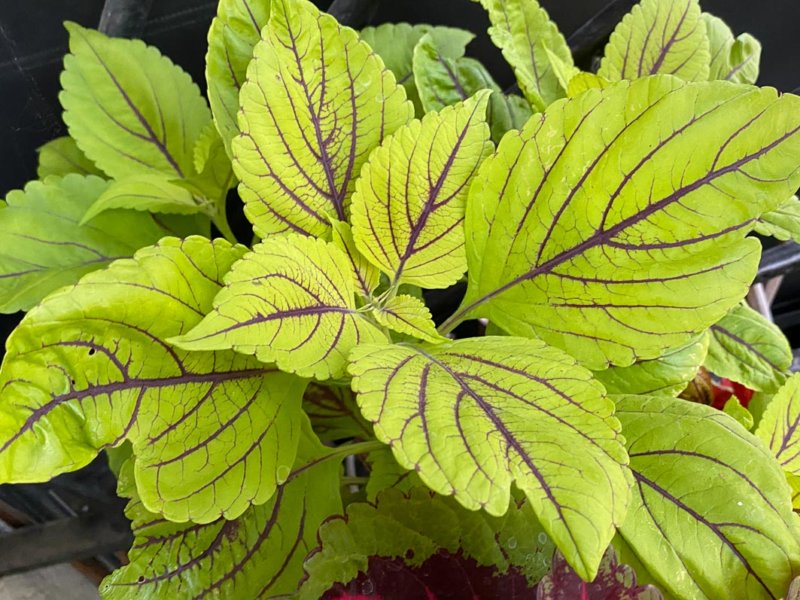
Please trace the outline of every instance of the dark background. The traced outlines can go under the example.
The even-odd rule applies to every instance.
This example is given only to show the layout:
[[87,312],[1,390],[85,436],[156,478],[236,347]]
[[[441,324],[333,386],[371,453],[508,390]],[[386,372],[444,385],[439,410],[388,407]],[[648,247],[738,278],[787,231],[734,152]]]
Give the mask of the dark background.
[[[64,132],[58,100],[59,76],[68,38],[61,22],[70,19],[86,26],[97,26],[104,0],[3,0],[0,4],[0,197],[35,177],[36,148]],[[749,0],[703,0],[703,8],[723,18],[737,34],[747,30],[763,43],[760,84],[774,86],[783,91],[792,91],[800,87],[800,39],[796,33],[800,18],[800,0],[772,0],[756,4]],[[204,87],[204,62],[207,28],[216,9],[217,0],[155,0],[142,37],[184,68]],[[485,33],[488,22],[482,7],[468,0],[381,0],[372,23],[402,21],[460,26],[480,34],[470,47],[470,54],[483,61],[503,87],[513,84],[511,71]],[[567,37],[608,4],[608,0],[541,0]],[[786,283],[775,304],[776,318],[790,336],[795,347],[800,346],[800,281]],[[0,316],[0,341],[6,337],[16,318]],[[325,9],[330,0],[315,0]]]

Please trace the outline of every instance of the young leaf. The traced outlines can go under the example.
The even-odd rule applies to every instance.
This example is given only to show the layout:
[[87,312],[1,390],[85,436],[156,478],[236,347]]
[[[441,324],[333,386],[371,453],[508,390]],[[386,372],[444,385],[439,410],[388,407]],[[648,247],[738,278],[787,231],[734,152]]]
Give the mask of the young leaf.
[[724,403],[723,412],[731,417],[746,429],[751,430],[754,424],[754,419],[752,414],[742,405],[737,397],[733,396]]
[[117,210],[100,216],[90,224],[80,225],[84,212],[107,190],[108,183],[96,177],[71,174],[63,178],[51,177],[44,182],[32,181],[24,189],[11,191],[4,202],[0,201],[0,312],[7,313],[30,309],[53,290],[75,282],[86,273],[102,268],[115,259],[132,256],[139,248],[151,244],[168,235],[187,235],[201,230],[185,219],[158,219],[147,214]]
[[131,440],[136,457],[136,479],[145,506],[176,521],[209,522],[223,515],[234,519],[251,505],[267,501],[294,461],[299,432],[303,381],[231,352],[188,353],[172,348],[163,340],[189,330],[210,310],[212,299],[221,286],[220,278],[244,250],[219,240],[192,237],[183,242],[169,237],[158,245],[138,252],[133,260],[116,261],[109,269],[89,275],[74,286],[54,294],[29,313],[11,337],[0,377],[0,480],[19,482],[44,481],[60,473],[75,470],[89,463],[101,449]]
[[61,78],[63,90],[59,98],[65,111],[63,117],[71,135],[85,155],[111,177],[118,178],[150,171],[164,173],[171,177],[184,178],[193,174],[193,144],[210,118],[209,110],[197,87],[186,73],[157,51],[138,40],[112,39],[96,31],[84,28],[74,23],[66,23],[70,38],[70,53],[64,58],[65,68]]
[[765,410],[756,430],[756,435],[767,444],[780,465],[787,472],[800,477],[800,431],[798,427],[800,423],[800,374],[795,374],[781,387]]
[[580,578],[569,565],[560,552],[555,553],[551,570],[540,582],[537,587],[536,600],[573,600],[579,598],[583,600],[663,600],[661,593],[651,585],[638,586],[636,572],[628,565],[619,563],[614,547],[609,547],[602,560],[597,577],[588,584]]
[[203,212],[213,214],[213,210],[204,199],[196,199],[190,190],[161,174],[145,174],[112,181],[108,187],[86,211],[81,220],[82,225],[92,220],[98,215],[108,210],[117,209],[128,209],[158,213],[191,214]]
[[755,231],[761,235],[770,236],[782,241],[792,240],[796,243],[800,243],[800,202],[796,196],[794,196],[776,209],[762,215],[755,227]]
[[208,34],[208,51],[206,55],[206,78],[209,102],[214,116],[214,120],[227,154],[231,156],[231,141],[239,132],[237,124],[237,113],[239,109],[239,91],[245,80],[247,67],[252,57],[254,47],[260,39],[262,28],[268,23],[271,0],[220,0]]
[[727,80],[737,83],[754,84],[758,78],[761,52],[761,44],[752,36],[746,33],[734,38],[732,31],[722,19],[708,13],[703,13],[710,45],[710,54],[711,58],[709,79],[716,80]]
[[572,77],[567,88],[567,98],[573,98],[590,89],[604,89],[611,86],[611,82],[593,73],[581,72]]
[[617,410],[627,442],[635,483],[633,504],[619,532],[664,591],[680,598],[728,598],[732,589],[742,598],[780,598],[800,564],[800,527],[791,509],[789,488],[779,467],[763,444],[727,415],[710,407],[672,398],[631,396],[619,400]]
[[354,239],[351,226],[345,222],[333,220],[332,225],[332,242],[347,255],[348,259],[352,266],[357,283],[357,292],[364,299],[369,298],[380,283],[381,275],[379,270],[366,259],[358,249]]
[[685,346],[658,358],[639,362],[627,367],[614,367],[601,371],[594,372],[595,378],[603,384],[609,394],[654,394],[676,396],[682,392],[695,377],[708,352],[709,335],[702,335]]
[[326,386],[312,382],[308,386],[303,397],[303,409],[310,419],[313,430],[323,441],[336,441],[351,438],[371,439],[372,435],[372,429],[370,424],[364,420],[360,413],[353,393],[349,388],[340,386]]
[[43,180],[49,176],[57,176],[62,177],[70,174],[103,176],[103,174],[83,153],[77,146],[74,140],[68,136],[63,136],[46,143],[38,149],[38,158],[37,177]]
[[785,380],[788,371],[793,359],[791,347],[780,329],[748,306],[741,304],[736,306],[724,317],[710,328],[711,340],[704,365],[716,375],[730,379],[757,391],[775,392]]
[[511,482],[525,493],[543,526],[582,577],[593,578],[603,553],[613,535],[614,525],[624,518],[629,493],[625,454],[613,414],[613,403],[604,397],[602,387],[566,354],[537,340],[507,337],[487,337],[461,340],[426,348],[398,345],[361,345],[351,352],[353,384],[363,416],[374,423],[376,438],[391,445],[396,459],[404,468],[416,470],[427,485],[439,493],[452,495],[467,508],[501,515],[508,508]]
[[415,83],[413,72],[414,47],[425,34],[430,33],[445,55],[462,56],[460,52],[475,36],[471,32],[455,28],[419,24],[411,25],[407,23],[385,23],[375,27],[367,27],[361,30],[360,35],[381,58],[386,66],[395,76],[397,82],[405,88],[407,96],[415,105],[417,115],[422,116],[424,112]]
[[401,334],[405,334],[432,343],[437,343],[448,340],[437,333],[429,310],[422,300],[409,295],[397,295],[382,306],[374,310],[373,315],[379,324]]
[[[414,72],[415,82],[425,112],[440,111],[445,107],[454,105],[464,101],[482,90],[491,90],[487,115],[487,119],[490,125],[493,140],[499,141],[508,130],[520,129],[531,115],[531,109],[522,97],[511,95],[505,95],[482,64],[475,59],[463,57],[468,39],[457,40],[451,39],[449,44],[443,43],[440,38],[431,33],[425,35],[416,46],[414,53]],[[463,44],[456,43],[464,40]]]
[[203,130],[195,143],[193,151],[193,163],[196,175],[191,181],[212,198],[218,198],[222,196],[221,201],[226,196],[234,181],[231,162],[227,154],[222,140],[214,122],[210,121]]
[[341,377],[345,371],[348,352],[358,344],[385,341],[385,335],[355,307],[355,284],[351,266],[344,252],[327,242],[298,235],[270,237],[236,263],[225,279],[225,286],[215,299],[213,311],[185,335],[175,338],[170,342],[188,351],[233,349],[246,354],[253,354],[264,363],[276,363],[281,370],[322,380]]
[[[303,559],[317,543],[317,530],[321,523],[342,511],[339,489],[339,462],[326,459],[326,450],[306,432],[299,449],[297,461],[287,480],[267,504],[250,508],[235,520],[218,520],[207,524],[173,523],[147,511],[138,498],[133,497],[125,511],[132,522],[134,543],[128,554],[129,564],[113,572],[100,586],[104,600],[141,600],[169,598],[272,598],[289,596],[296,591],[303,573]],[[125,477],[124,473],[119,484],[125,485]]]
[[482,161],[493,149],[484,117],[489,95],[484,92],[461,104],[425,116],[421,121],[415,120],[392,135],[370,157],[357,183],[352,202],[353,237],[360,252],[389,277],[393,284],[408,283],[428,288],[445,288],[459,280],[466,269],[463,222],[468,186]]
[[232,144],[235,172],[241,183],[239,190],[245,205],[245,212],[259,236],[289,231],[321,236],[330,230],[327,213],[344,222],[355,178],[371,152],[382,140],[413,117],[413,105],[406,100],[405,93],[377,55],[351,29],[340,26],[330,15],[322,14],[307,0],[273,0],[269,24],[256,48],[240,96],[241,110],[239,125],[242,133]]
[[800,97],[721,82],[686,84],[670,77],[653,77],[594,90],[551,106],[541,118],[533,118],[519,135],[506,135],[494,156],[484,162],[468,194],[466,222],[469,288],[461,309],[440,328],[444,333],[468,316],[485,316],[513,335],[535,336],[564,349],[594,369],[653,358],[682,345],[723,316],[744,295],[755,274],[759,251],[758,241],[743,239],[757,217],[800,185],[796,156],[800,155]]
[[605,50],[598,75],[612,81],[624,79],[633,79],[656,74],[672,74],[686,81],[706,81],[709,77],[710,48],[706,30],[706,23],[702,15],[698,0],[642,0],[616,27]]
[[495,45],[501,49],[505,58],[514,70],[519,85],[528,101],[536,110],[541,111],[548,105],[565,94],[549,56],[548,51],[569,68],[573,65],[572,55],[563,36],[544,10],[536,0],[478,0],[487,11],[492,25],[489,29],[489,33]]
[[532,591],[531,581],[536,582],[546,573],[553,547],[538,523],[528,503],[512,501],[509,509],[502,518],[466,510],[451,499],[438,496],[423,488],[414,488],[407,495],[395,489],[386,490],[379,495],[375,504],[355,503],[348,506],[346,515],[326,522],[320,529],[320,548],[306,560],[305,568],[308,576],[300,592],[300,599],[335,598],[335,593],[365,593],[370,587],[379,597],[396,599],[433,598],[529,598]]

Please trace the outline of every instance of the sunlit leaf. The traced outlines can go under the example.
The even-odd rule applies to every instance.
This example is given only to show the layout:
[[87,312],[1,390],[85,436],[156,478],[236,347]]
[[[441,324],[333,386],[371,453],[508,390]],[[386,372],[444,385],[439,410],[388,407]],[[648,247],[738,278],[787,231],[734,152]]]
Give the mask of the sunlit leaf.
[[389,276],[393,284],[408,283],[428,288],[445,288],[459,280],[466,269],[463,223],[468,186],[482,161],[492,150],[485,114],[488,98],[485,92],[470,100],[425,116],[421,121],[415,120],[392,135],[370,157],[357,183],[352,203],[353,236],[357,247],[366,258]]
[[792,240],[796,243],[800,243],[800,200],[794,196],[774,210],[770,212],[763,214],[755,226],[755,231],[760,234],[773,237],[779,240],[784,241]]
[[156,246],[139,251],[133,260],[116,261],[109,269],[86,276],[79,283],[54,294],[29,313],[10,338],[0,377],[0,480],[8,482],[44,481],[62,472],[75,470],[89,463],[101,449],[131,440],[136,458],[136,478],[144,505],[173,519],[208,522],[222,516],[237,517],[252,503],[261,504],[271,497],[293,463],[299,434],[303,381],[232,352],[189,353],[171,348],[164,340],[187,331],[210,310],[213,297],[221,287],[221,277],[244,251],[223,241],[192,237],[183,242],[169,237]]
[[746,305],[736,305],[725,317],[710,327],[711,339],[704,365],[716,375],[738,382],[753,390],[775,392],[785,380],[787,372],[793,361],[792,350],[787,339],[777,326]]
[[531,109],[523,98],[513,95],[504,95],[482,63],[472,58],[464,57],[466,43],[472,38],[450,39],[447,45],[432,33],[424,35],[414,50],[414,71],[415,83],[425,112],[438,111],[466,100],[482,90],[492,90],[486,115],[491,129],[493,140],[499,141],[506,132],[512,129],[520,129],[531,115]]
[[[267,504],[251,508],[234,520],[218,520],[207,524],[173,523],[147,511],[138,498],[133,496],[125,512],[132,521],[134,543],[128,554],[129,563],[111,574],[100,586],[104,600],[135,600],[193,598],[274,598],[294,594],[303,575],[303,559],[316,544],[318,527],[326,519],[341,512],[341,500],[338,491],[340,466],[336,460],[325,460],[327,450],[306,433],[299,448],[297,461],[287,480]],[[130,474],[123,473],[120,484],[130,490]]]
[[226,150],[230,154],[231,139],[239,133],[237,123],[237,113],[239,109],[239,91],[245,80],[246,71],[262,29],[267,24],[270,13],[270,0],[220,0],[217,7],[217,13],[211,24],[208,35],[208,51],[206,55],[206,78],[209,101],[216,125]]
[[247,354],[254,354],[261,362],[276,363],[282,370],[317,379],[338,378],[344,374],[349,351],[358,344],[385,341],[385,335],[355,307],[355,280],[351,266],[344,252],[327,242],[298,235],[270,237],[236,263],[225,279],[225,286],[215,299],[213,311],[188,333],[171,341],[187,350],[211,350],[232,349]]
[[627,441],[635,483],[633,504],[619,532],[663,590],[678,598],[709,599],[728,598],[733,589],[740,598],[780,598],[800,566],[800,528],[791,508],[790,490],[779,467],[763,444],[727,415],[710,407],[671,398],[631,396],[618,401],[617,412]]
[[546,573],[553,547],[538,523],[528,503],[513,501],[504,516],[493,517],[481,512],[469,512],[451,499],[438,496],[423,488],[415,488],[406,495],[395,489],[386,490],[379,495],[375,504],[357,503],[349,505],[345,516],[329,520],[320,528],[320,547],[306,562],[307,579],[301,589],[301,599],[336,598],[336,593],[360,594],[370,590],[379,597],[396,599],[480,597],[508,599],[530,597],[534,583]]
[[760,246],[756,240],[744,239],[759,215],[770,210],[800,184],[796,158],[800,152],[800,97],[721,82],[686,84],[670,77],[652,77],[591,91],[551,106],[541,118],[533,118],[520,134],[507,134],[495,155],[483,162],[469,193],[466,221],[469,286],[462,308],[441,327],[446,332],[466,317],[485,316],[513,335],[536,336],[566,350],[594,369],[657,357],[684,344],[719,319],[744,296],[756,272]]
[[749,34],[745,33],[734,38],[732,31],[722,19],[708,13],[703,13],[710,45],[710,54],[711,58],[709,79],[726,80],[737,83],[754,84],[758,78],[759,72],[761,52],[761,45],[758,40]]
[[568,68],[573,65],[572,55],[563,36],[546,12],[536,0],[478,0],[487,11],[492,25],[488,30],[492,40],[502,51],[505,58],[514,70],[521,89],[532,106],[541,111],[549,104],[564,95],[564,89],[559,81],[557,72],[551,62],[549,52]]
[[131,256],[141,247],[155,243],[164,236],[175,235],[183,236],[202,231],[198,224],[183,218],[158,217],[131,211],[113,210],[84,225],[80,224],[85,211],[108,189],[108,183],[94,176],[85,177],[73,174],[63,178],[51,177],[44,182],[31,182],[22,190],[10,191],[4,202],[0,200],[0,312],[10,313],[31,308],[48,294],[62,286],[74,283],[83,275],[106,266],[115,259]]
[[593,73],[580,72],[571,79],[567,88],[567,97],[572,98],[590,89],[604,89],[610,86],[611,82]]
[[598,75],[612,81],[623,79],[634,79],[655,74],[672,74],[686,81],[706,81],[709,75],[710,50],[705,21],[697,0],[642,0],[616,27],[605,50]]
[[242,110],[239,123],[242,133],[232,144],[235,172],[240,181],[239,191],[245,203],[245,212],[259,236],[288,231],[321,236],[330,230],[327,213],[344,222],[355,179],[368,155],[382,140],[413,117],[413,106],[381,60],[353,30],[339,25],[331,16],[320,13],[308,0],[272,0],[270,20],[263,32],[264,38],[256,46],[240,96]]
[[709,343],[709,335],[704,335],[684,346],[659,358],[642,361],[627,367],[614,367],[594,373],[595,378],[603,384],[609,394],[658,394],[675,396],[682,392],[694,378],[706,357]]
[[72,173],[80,175],[94,175],[103,176],[103,174],[83,153],[77,146],[74,140],[68,136],[63,136],[50,141],[37,149],[38,155],[37,177],[42,180],[51,175],[62,177]]
[[484,509],[494,515],[502,515],[509,505],[511,482],[524,492],[544,527],[582,576],[593,577],[604,551],[613,536],[614,526],[624,517],[629,491],[625,466],[626,458],[613,414],[613,403],[604,397],[602,387],[567,355],[536,340],[507,337],[489,337],[461,340],[423,348],[401,345],[361,345],[351,352],[353,384],[363,416],[374,423],[376,438],[391,445],[397,461],[407,469],[415,469],[426,484],[439,493],[452,495],[468,509]]
[[434,343],[442,342],[447,339],[437,333],[429,310],[425,305],[423,301],[411,296],[403,294],[396,296],[374,311],[374,316],[379,324],[388,328],[393,331],[411,336],[418,339]]
[[64,59],[65,69],[61,77],[63,90],[59,98],[65,110],[63,117],[71,135],[88,158],[111,177],[117,178],[148,171],[162,172],[172,177],[184,178],[193,175],[193,145],[210,119],[210,112],[198,88],[187,74],[155,49],[138,40],[113,39],[73,23],[67,23],[70,39],[70,53]]
[[766,443],[779,463],[785,471],[796,476],[800,476],[800,374],[794,374],[779,390],[764,411],[755,434]]

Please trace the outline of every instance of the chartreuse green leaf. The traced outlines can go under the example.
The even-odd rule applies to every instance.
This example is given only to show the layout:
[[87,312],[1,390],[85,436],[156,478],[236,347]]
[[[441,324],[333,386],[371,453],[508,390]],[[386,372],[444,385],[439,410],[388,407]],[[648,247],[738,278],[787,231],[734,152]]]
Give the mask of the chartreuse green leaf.
[[381,60],[354,30],[339,25],[333,17],[321,13],[308,0],[272,0],[269,23],[255,49],[240,96],[241,108],[239,126],[243,134],[233,141],[234,170],[241,183],[238,191],[245,203],[245,212],[259,236],[289,231],[321,236],[330,231],[329,214],[344,222],[355,180],[369,154],[384,138],[413,118],[413,106]]
[[[340,462],[305,430],[294,467],[268,503],[250,508],[235,520],[218,520],[204,524],[170,522],[148,511],[134,492],[125,512],[132,522],[134,542],[128,554],[129,564],[115,571],[102,582],[101,591],[104,600],[131,600],[177,598],[274,598],[292,595],[297,589],[303,574],[303,559],[317,543],[317,530],[321,523],[342,511],[339,483]],[[134,491],[128,466],[120,478],[121,491]]]
[[565,94],[549,56],[548,51],[568,67],[573,66],[573,59],[564,37],[545,11],[536,0],[478,0],[487,11],[492,25],[489,29],[489,34],[494,44],[502,50],[504,56],[513,69],[520,87],[528,101],[537,111],[542,111],[548,105]]
[[471,32],[461,29],[423,24],[393,23],[385,23],[375,27],[367,27],[361,30],[360,35],[381,58],[386,66],[395,76],[397,82],[405,88],[407,96],[415,105],[417,115],[423,115],[424,111],[416,88],[413,70],[414,47],[425,34],[430,33],[446,56],[453,54],[460,57],[463,53],[462,49],[475,37]]
[[209,121],[195,142],[193,153],[193,165],[197,175],[189,183],[195,185],[209,197],[218,199],[218,203],[224,208],[224,201],[228,190],[232,187],[235,180],[232,170],[232,164],[226,152],[222,138],[216,128],[214,121]]
[[218,4],[217,13],[211,24],[208,35],[208,50],[206,56],[206,78],[209,101],[215,122],[226,151],[230,155],[231,141],[239,132],[237,124],[237,113],[239,109],[239,91],[244,82],[248,65],[252,57],[254,47],[261,37],[261,30],[268,23],[271,0],[221,0]]
[[396,489],[387,489],[379,494],[376,503],[353,503],[348,506],[345,515],[328,520],[319,530],[320,548],[304,563],[307,577],[300,591],[300,599],[318,599],[335,583],[349,583],[361,573],[369,573],[371,559],[379,558],[399,561],[399,566],[412,570],[421,566],[433,557],[457,556],[462,560],[472,559],[480,566],[496,568],[492,576],[500,576],[511,570],[520,572],[533,584],[548,572],[553,545],[538,523],[529,503],[512,501],[503,516],[490,516],[483,512],[467,511],[451,499],[436,495],[424,488],[416,487],[406,494]]
[[189,330],[210,310],[213,297],[221,287],[221,277],[245,250],[223,241],[192,236],[183,242],[171,237],[137,253],[134,259],[118,261],[106,270],[86,276],[77,284],[53,294],[28,314],[10,338],[0,377],[0,480],[11,482],[41,481],[86,465],[104,448],[131,440],[136,458],[136,478],[142,501],[149,510],[160,512],[171,520],[209,522],[221,516],[236,518],[251,504],[266,503],[293,464],[299,435],[303,381],[232,352],[189,353],[170,347],[164,340]]
[[87,223],[105,211],[113,209],[129,209],[159,213],[187,214],[204,213],[213,216],[216,208],[203,199],[195,197],[189,189],[160,174],[143,174],[112,181],[107,188],[88,209],[81,220],[81,224]]
[[609,80],[633,79],[656,74],[667,74],[674,75],[686,81],[706,81],[709,77],[710,50],[705,21],[698,0],[642,0],[616,27],[609,40],[598,74]]
[[4,202],[0,200],[0,312],[10,313],[31,308],[56,288],[76,282],[85,273],[102,268],[115,259],[132,256],[139,248],[151,244],[168,235],[188,235],[201,229],[183,218],[154,219],[151,215],[122,210],[110,211],[89,224],[80,224],[85,211],[107,190],[108,183],[96,177],[71,174],[63,178],[49,177],[43,182],[33,181],[22,190],[10,191]]
[[335,441],[352,438],[368,439],[372,438],[372,429],[370,424],[364,420],[360,413],[353,393],[348,387],[331,385],[325,385],[311,382],[306,389],[303,398],[303,407],[304,411],[310,419],[314,432],[324,441]]
[[381,306],[376,308],[373,313],[376,320],[379,324],[396,332],[414,337],[418,339],[433,343],[437,343],[448,340],[437,332],[429,310],[422,300],[406,294],[402,294],[392,298]]
[[415,83],[425,112],[439,111],[447,106],[451,106],[464,101],[482,90],[491,90],[487,114],[487,118],[490,125],[493,139],[498,142],[507,131],[521,128],[531,115],[531,109],[522,97],[504,94],[483,65],[475,59],[464,57],[467,42],[473,38],[451,38],[444,40],[432,32],[422,37],[414,51],[414,71]]
[[604,89],[610,86],[611,82],[595,74],[586,72],[580,72],[572,77],[567,88],[567,97],[572,98],[590,89]]
[[445,288],[459,280],[466,269],[463,223],[468,186],[482,161],[493,149],[485,116],[489,93],[484,92],[471,99],[437,113],[432,113],[397,130],[370,157],[357,183],[352,201],[353,236],[358,250],[372,263],[389,276],[393,284],[407,283],[428,288]]
[[65,110],[63,118],[78,146],[96,165],[114,179],[149,171],[166,174],[172,177],[187,178],[193,175],[193,145],[210,119],[210,112],[198,88],[186,73],[157,51],[138,40],[113,39],[73,23],[66,23],[70,38],[70,53],[64,59],[65,69],[61,77],[63,90],[59,98]]
[[734,38],[732,31],[722,19],[708,13],[703,14],[710,45],[710,71],[709,78],[713,80],[727,80],[737,83],[754,84],[758,77],[760,64],[761,46],[758,40],[749,34],[745,33]]
[[784,241],[792,240],[796,243],[800,243],[800,201],[796,196],[792,196],[789,200],[784,203],[775,210],[762,215],[755,227],[755,231],[760,234],[773,237],[779,240]]
[[746,429],[751,430],[754,424],[754,416],[742,405],[737,397],[733,396],[724,403],[723,412],[730,416]]
[[706,599],[729,598],[733,589],[740,598],[781,598],[800,565],[800,528],[791,508],[790,490],[778,466],[765,446],[730,417],[710,407],[673,398],[630,396],[618,400],[617,411],[627,442],[635,484],[632,505],[619,533],[663,589],[677,598]]
[[728,314],[710,328],[711,338],[708,354],[704,363],[707,368],[718,376],[728,378],[754,390],[769,392],[775,392],[785,380],[793,359],[792,351],[788,341],[779,328],[754,310],[743,304],[738,304]]
[[684,344],[719,319],[744,296],[756,272],[760,243],[744,238],[759,215],[770,210],[800,184],[796,158],[800,153],[800,97],[721,82],[687,84],[671,77],[652,77],[591,91],[551,106],[541,118],[533,118],[520,134],[506,135],[494,156],[484,162],[470,189],[466,218],[469,287],[461,309],[439,329],[446,333],[466,317],[485,316],[513,335],[536,336],[571,353],[594,370],[657,357]]
[[755,434],[766,443],[781,466],[787,472],[796,476],[800,476],[800,431],[798,427],[800,423],[800,374],[795,374],[788,379],[765,409]]
[[351,265],[345,253],[329,242],[297,235],[270,237],[236,263],[225,278],[225,286],[215,299],[213,311],[191,330],[170,341],[185,350],[212,350],[233,349],[246,354],[253,354],[264,363],[277,363],[279,369],[322,380],[341,377],[345,372],[348,352],[358,344],[386,341],[386,336],[355,307],[355,283]]
[[391,445],[396,459],[404,468],[416,470],[424,482],[436,492],[452,495],[467,508],[502,516],[508,507],[512,481],[526,495],[543,526],[583,578],[592,578],[617,525],[624,518],[629,490],[626,457],[611,403],[589,372],[564,353],[537,340],[508,337],[487,337],[461,340],[430,347],[403,345],[361,345],[352,351],[350,371],[362,415],[373,423],[377,439]]
[[51,175],[62,177],[72,173],[82,175],[95,175],[102,176],[103,174],[83,153],[77,146],[74,140],[68,136],[55,138],[38,149],[38,158],[37,177],[42,180]]
[[659,358],[641,361],[627,367],[612,367],[608,369],[594,372],[594,377],[603,384],[609,394],[653,394],[678,396],[694,378],[706,357],[709,344],[709,335],[702,335],[688,344]]
[[363,298],[369,298],[380,283],[381,273],[373,264],[368,261],[358,249],[353,236],[352,229],[348,222],[332,220],[332,242],[347,255],[348,259],[352,266],[357,282],[357,293]]

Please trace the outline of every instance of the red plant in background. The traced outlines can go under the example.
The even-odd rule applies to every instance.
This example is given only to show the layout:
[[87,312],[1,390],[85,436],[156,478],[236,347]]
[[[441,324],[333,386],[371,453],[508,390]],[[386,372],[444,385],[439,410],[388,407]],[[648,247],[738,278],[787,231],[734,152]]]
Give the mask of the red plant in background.
[[754,391],[737,382],[732,381],[726,378],[723,378],[718,381],[713,381],[713,399],[712,406],[718,409],[722,410],[725,404],[732,396],[736,397],[744,408],[748,408],[749,403],[752,398]]

